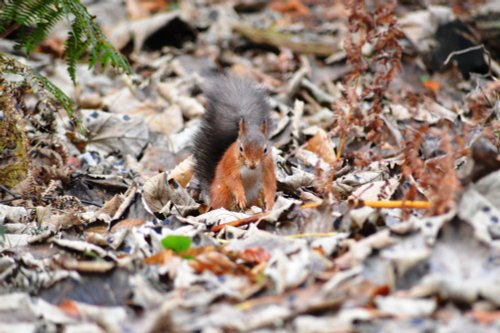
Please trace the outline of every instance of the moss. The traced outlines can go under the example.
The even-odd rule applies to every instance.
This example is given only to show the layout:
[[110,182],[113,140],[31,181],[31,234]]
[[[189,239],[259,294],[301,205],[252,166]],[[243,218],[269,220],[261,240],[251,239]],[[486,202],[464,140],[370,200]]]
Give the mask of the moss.
[[14,97],[8,93],[5,85],[0,91],[0,179],[0,183],[9,187],[13,187],[27,177],[29,165],[27,154],[28,141],[24,132],[23,121],[14,107],[15,103]]

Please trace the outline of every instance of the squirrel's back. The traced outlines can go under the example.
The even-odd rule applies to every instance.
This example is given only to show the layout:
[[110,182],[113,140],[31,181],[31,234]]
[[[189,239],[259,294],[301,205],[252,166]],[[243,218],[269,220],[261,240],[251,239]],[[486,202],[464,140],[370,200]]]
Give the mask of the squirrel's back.
[[263,89],[258,88],[252,83],[244,79],[228,75],[219,75],[207,80],[204,91],[208,103],[206,112],[202,119],[200,128],[194,138],[195,174],[200,183],[202,193],[208,191],[215,174],[215,170],[224,153],[231,144],[237,140],[240,120],[243,119],[248,126],[250,131],[257,130],[262,123],[269,120],[269,107],[266,94]]

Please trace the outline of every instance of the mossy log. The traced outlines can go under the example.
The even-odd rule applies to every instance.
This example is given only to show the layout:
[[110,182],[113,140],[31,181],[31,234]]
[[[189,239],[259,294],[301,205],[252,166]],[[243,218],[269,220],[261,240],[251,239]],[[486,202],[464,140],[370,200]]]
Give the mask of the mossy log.
[[329,56],[339,50],[339,48],[337,44],[332,38],[317,36],[318,40],[306,40],[306,36],[297,35],[288,33],[280,32],[273,29],[259,29],[243,25],[235,24],[233,26],[233,30],[254,43],[269,45],[278,48],[287,48],[294,52],[305,54],[312,54],[320,56]]

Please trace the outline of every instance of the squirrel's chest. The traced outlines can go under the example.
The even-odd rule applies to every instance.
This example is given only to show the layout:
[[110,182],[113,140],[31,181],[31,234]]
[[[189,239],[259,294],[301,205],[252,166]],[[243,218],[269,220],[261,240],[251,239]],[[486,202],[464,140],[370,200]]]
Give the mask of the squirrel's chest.
[[253,169],[248,168],[244,166],[240,168],[240,173],[242,181],[243,186],[245,191],[245,196],[249,204],[256,204],[262,189],[262,183],[263,185],[262,176],[263,178],[262,171],[262,167],[260,164],[257,168]]

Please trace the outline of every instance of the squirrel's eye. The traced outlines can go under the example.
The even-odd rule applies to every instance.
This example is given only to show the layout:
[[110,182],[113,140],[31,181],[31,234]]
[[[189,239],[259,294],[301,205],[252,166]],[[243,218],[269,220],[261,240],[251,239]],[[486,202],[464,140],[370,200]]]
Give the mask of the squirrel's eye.
[[267,145],[264,149],[264,154],[267,154],[268,150]]
[[239,146],[239,149],[240,153],[243,153],[243,147],[241,146]]

